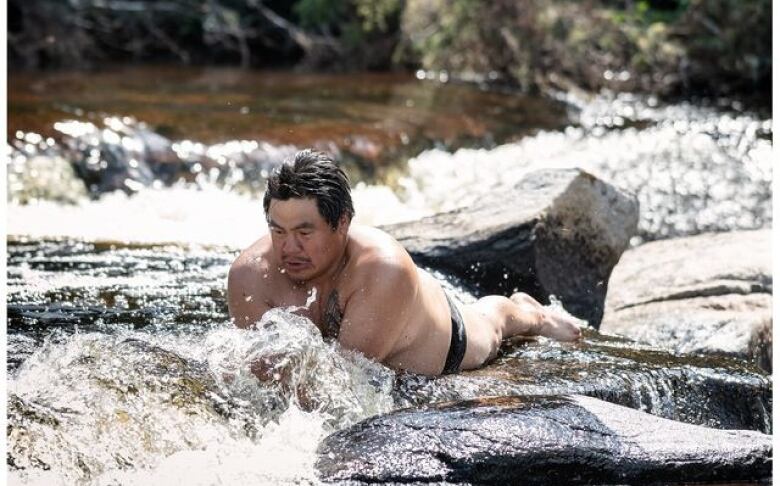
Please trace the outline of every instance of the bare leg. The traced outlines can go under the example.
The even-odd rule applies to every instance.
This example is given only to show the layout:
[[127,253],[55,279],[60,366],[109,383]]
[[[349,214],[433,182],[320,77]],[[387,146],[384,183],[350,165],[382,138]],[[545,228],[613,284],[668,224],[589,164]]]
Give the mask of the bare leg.
[[509,298],[498,296],[487,296],[470,305],[463,306],[462,310],[467,334],[467,348],[462,365],[462,369],[473,369],[479,367],[496,356],[502,340],[515,336],[543,336],[562,341],[571,341],[581,338],[581,331],[575,321],[547,310],[536,300],[524,293],[516,293]]

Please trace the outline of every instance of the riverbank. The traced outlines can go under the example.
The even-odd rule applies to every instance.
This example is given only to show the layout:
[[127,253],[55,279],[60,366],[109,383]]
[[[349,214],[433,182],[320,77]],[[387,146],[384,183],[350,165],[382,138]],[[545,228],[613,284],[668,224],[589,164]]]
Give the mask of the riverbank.
[[164,62],[181,65],[293,68],[310,72],[379,70],[432,71],[439,77],[510,86],[525,92],[582,89],[592,93],[607,89],[618,92],[638,92],[679,99],[699,96],[739,98],[754,107],[771,105],[771,0],[744,1],[664,0],[571,2],[566,0],[498,1],[486,3],[475,0],[387,0],[375,2],[365,0],[277,1],[237,3],[220,0],[187,0],[161,3],[142,0],[119,2],[94,0],[63,3],[11,0],[8,7],[10,77],[24,69],[73,68],[87,70],[111,62]]

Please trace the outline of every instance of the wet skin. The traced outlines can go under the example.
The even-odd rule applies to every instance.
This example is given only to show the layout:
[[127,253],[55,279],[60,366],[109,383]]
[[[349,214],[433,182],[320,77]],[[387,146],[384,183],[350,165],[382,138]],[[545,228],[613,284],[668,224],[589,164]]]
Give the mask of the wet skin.
[[[331,228],[318,211],[315,199],[294,199],[272,200],[267,214],[269,234],[262,237],[241,253],[231,267],[228,279],[228,300],[230,315],[238,327],[246,328],[256,323],[267,310],[276,307],[296,307],[299,313],[311,319],[326,337],[336,337],[343,347],[357,351],[392,368],[428,375],[441,374],[450,343],[451,325],[449,308],[442,287],[432,276],[417,267],[403,247],[389,235],[377,229],[352,225],[343,217],[336,228]],[[460,369],[474,369],[495,356],[502,339],[516,335],[544,335],[561,340],[571,340],[580,338],[579,328],[572,321],[549,315],[539,303],[524,294],[516,294],[510,298],[490,295],[471,305],[459,305],[467,333],[467,349]]]

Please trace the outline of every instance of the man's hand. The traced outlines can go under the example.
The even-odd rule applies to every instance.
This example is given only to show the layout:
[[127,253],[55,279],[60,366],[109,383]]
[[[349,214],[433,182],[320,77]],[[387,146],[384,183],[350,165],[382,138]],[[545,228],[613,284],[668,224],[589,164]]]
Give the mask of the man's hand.
[[306,383],[294,383],[293,377],[294,367],[299,365],[293,362],[285,362],[285,353],[277,353],[279,354],[266,355],[254,361],[251,366],[251,370],[261,383],[275,383],[283,395],[291,396],[303,411],[311,411],[317,409],[320,404],[311,395],[306,387]]

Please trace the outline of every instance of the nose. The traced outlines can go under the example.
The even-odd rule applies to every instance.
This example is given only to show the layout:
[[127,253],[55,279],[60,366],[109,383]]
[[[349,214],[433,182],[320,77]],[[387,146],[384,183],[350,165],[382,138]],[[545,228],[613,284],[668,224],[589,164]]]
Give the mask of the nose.
[[286,237],[283,242],[282,248],[284,253],[296,253],[303,249],[299,239],[296,235],[292,234]]

